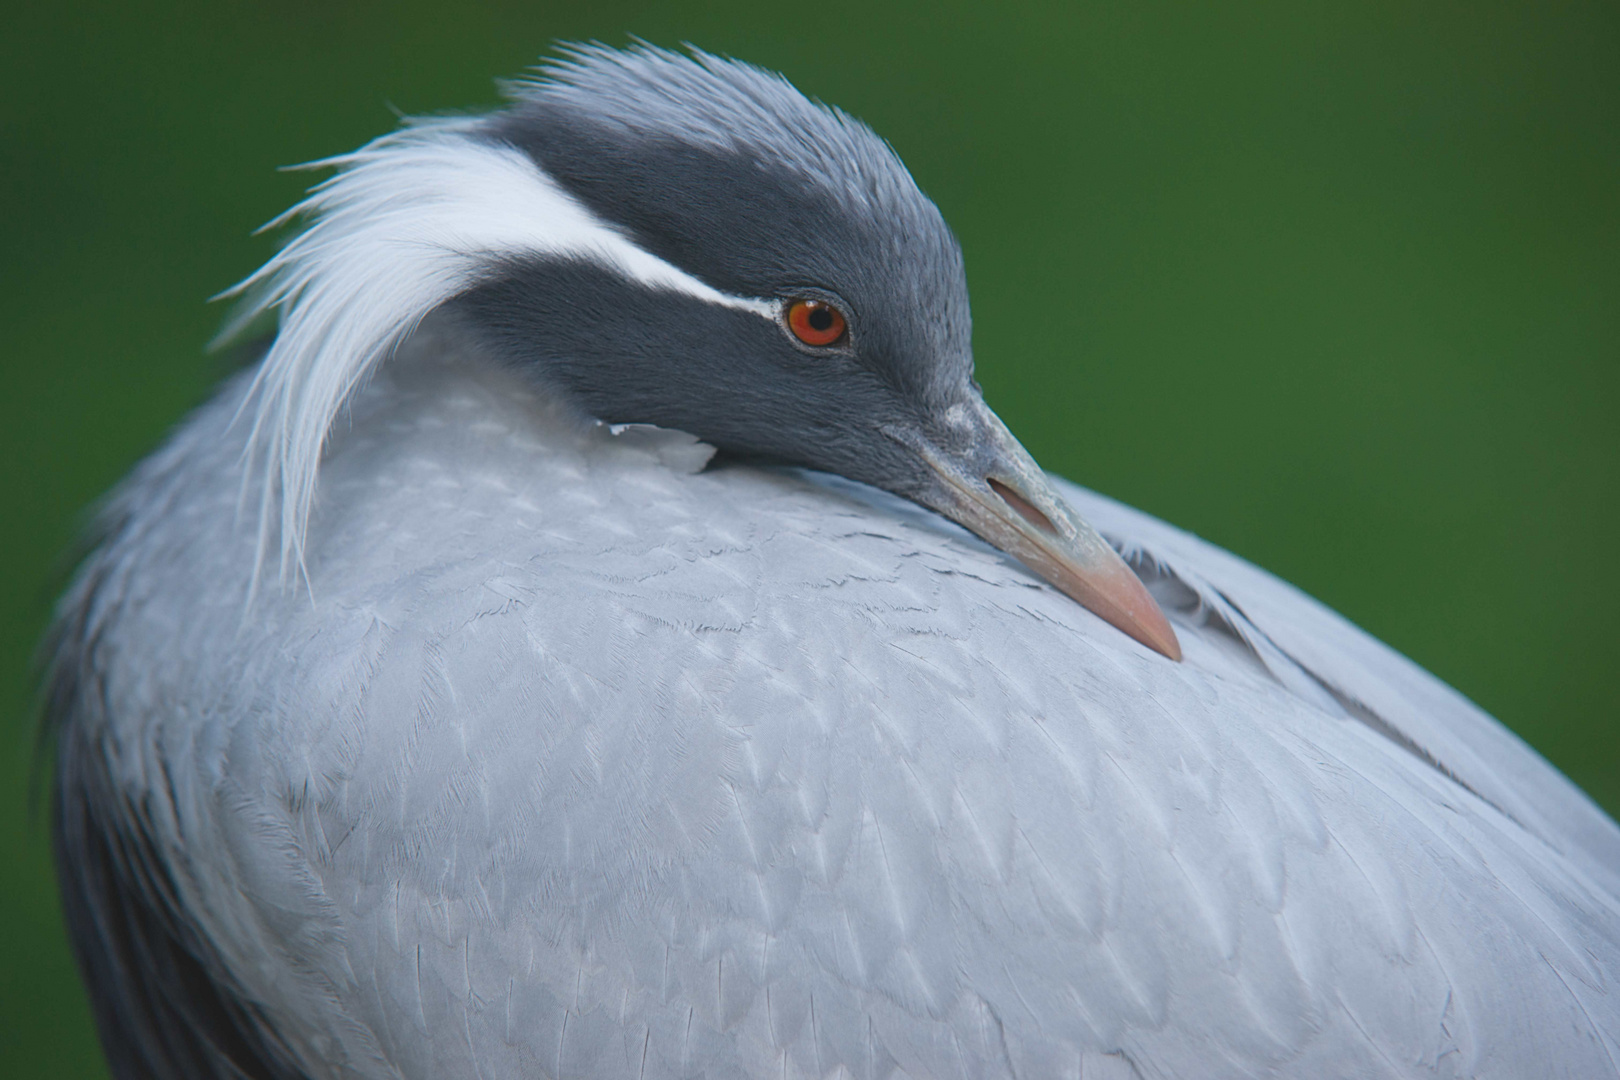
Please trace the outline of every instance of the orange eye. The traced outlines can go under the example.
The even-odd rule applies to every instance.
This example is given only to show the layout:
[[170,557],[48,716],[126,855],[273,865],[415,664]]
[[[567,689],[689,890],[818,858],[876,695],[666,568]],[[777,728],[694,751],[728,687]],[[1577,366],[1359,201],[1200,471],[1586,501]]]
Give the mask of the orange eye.
[[790,305],[787,312],[787,322],[794,335],[802,342],[810,346],[821,347],[835,344],[845,336],[847,328],[845,317],[835,306],[816,300],[797,300]]

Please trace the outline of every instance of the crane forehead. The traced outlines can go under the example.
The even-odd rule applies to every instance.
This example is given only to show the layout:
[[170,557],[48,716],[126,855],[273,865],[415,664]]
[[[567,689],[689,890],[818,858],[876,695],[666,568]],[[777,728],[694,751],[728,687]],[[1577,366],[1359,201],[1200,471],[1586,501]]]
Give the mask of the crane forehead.
[[914,200],[885,200],[824,177],[812,177],[746,146],[716,147],[626,131],[560,110],[538,110],[497,120],[490,133],[527,154],[546,175],[599,219],[623,232],[635,245],[724,294],[765,298],[790,296],[803,289],[828,289],[841,298],[854,316],[863,352],[895,369],[903,381],[921,386],[959,382],[971,365],[968,301],[960,252],[937,210],[917,191]]
[[780,78],[740,64],[702,56],[692,59],[650,51],[637,54],[586,55],[519,89],[514,107],[489,119],[484,137],[517,148],[594,215],[620,229],[642,248],[726,294],[782,297],[807,286],[829,289],[841,296],[861,323],[864,344],[910,372],[920,384],[959,380],[971,366],[969,307],[960,251],[947,225],[887,144],[856,120],[810,101]]
[[618,226],[649,250],[729,291],[756,291],[805,282],[806,276],[850,286],[862,284],[864,267],[878,260],[890,264],[921,252],[916,241],[925,236],[923,214],[901,202],[878,208],[870,195],[834,176],[813,174],[773,158],[755,144],[719,146],[682,140],[668,133],[642,133],[604,122],[597,116],[548,107],[519,112],[496,121],[491,133],[525,152],[545,172],[602,219]]
[[837,110],[811,101],[778,74],[696,51],[689,57],[650,47],[624,51],[587,47],[572,51],[566,60],[548,66],[540,78],[513,86],[512,134],[521,140],[530,124],[582,131],[608,143],[662,144],[740,155],[762,166],[776,166],[818,182],[850,205],[933,211],[892,149],[865,125]]

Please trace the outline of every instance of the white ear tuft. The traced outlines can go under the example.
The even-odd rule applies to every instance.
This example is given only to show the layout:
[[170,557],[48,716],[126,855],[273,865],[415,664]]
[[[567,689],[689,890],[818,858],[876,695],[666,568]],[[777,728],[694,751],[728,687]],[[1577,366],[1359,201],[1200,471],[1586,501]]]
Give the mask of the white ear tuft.
[[482,136],[480,117],[416,120],[352,153],[310,164],[340,170],[266,228],[303,218],[310,223],[260,270],[223,295],[245,300],[223,335],[228,337],[266,311],[279,315],[279,332],[257,373],[237,419],[250,421],[244,460],[243,509],[256,504],[259,522],[259,571],[275,552],[283,585],[302,572],[304,539],[328,432],[347,400],[431,311],[472,286],[503,259],[543,254],[591,259],[647,286],[688,293],[713,302],[775,312],[759,302],[724,295],[635,245],[623,233],[598,219],[516,148]]

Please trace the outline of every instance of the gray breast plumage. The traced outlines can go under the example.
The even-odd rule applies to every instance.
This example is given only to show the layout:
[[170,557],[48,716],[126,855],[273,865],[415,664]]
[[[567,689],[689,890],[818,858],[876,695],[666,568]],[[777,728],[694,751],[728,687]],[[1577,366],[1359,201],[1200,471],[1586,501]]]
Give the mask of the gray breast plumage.
[[[143,992],[173,998],[131,1028],[194,1023],[196,1062],[243,1054],[262,1075],[325,1077],[1613,1076],[1620,1032],[1620,831],[1535,754],[1447,688],[1270,577],[1159,523],[1071,486],[1064,493],[1134,560],[1170,613],[1187,654],[1179,666],[1136,644],[953,525],[874,490],[793,469],[702,468],[707,448],[672,431],[584,425],[437,334],[421,333],[359,398],[329,448],[306,549],[307,589],[257,587],[260,532],[241,506],[240,440],[229,437],[242,383],[202,410],[129,482],[108,510],[109,535],[66,602],[58,643],[64,865],[82,867],[78,925]],[[188,954],[207,979],[193,986],[143,959]]]

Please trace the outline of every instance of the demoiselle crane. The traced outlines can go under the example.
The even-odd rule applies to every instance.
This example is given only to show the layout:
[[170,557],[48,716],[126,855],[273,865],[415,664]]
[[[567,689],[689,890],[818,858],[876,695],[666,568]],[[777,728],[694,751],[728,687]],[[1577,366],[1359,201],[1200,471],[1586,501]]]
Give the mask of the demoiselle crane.
[[510,106],[488,115],[413,121],[351,154],[290,215],[303,229],[243,287],[245,315],[278,314],[274,342],[135,471],[104,508],[99,541],[61,604],[51,644],[49,708],[57,742],[56,845],[67,919],[114,1074],[120,1078],[913,1077],[1615,1077],[1620,1033],[1620,830],[1544,760],[1460,695],[1281,581],[1177,529],[1041,472],[985,405],[972,378],[967,291],[957,243],[890,149],[855,119],[807,100],[776,75],[710,55],[583,47],[512,90]]

